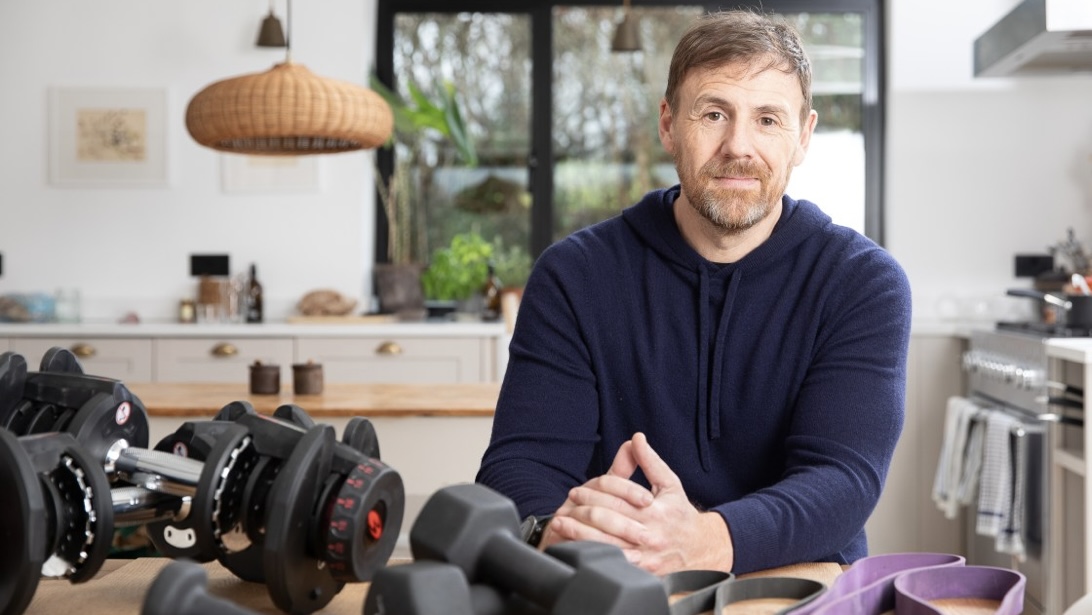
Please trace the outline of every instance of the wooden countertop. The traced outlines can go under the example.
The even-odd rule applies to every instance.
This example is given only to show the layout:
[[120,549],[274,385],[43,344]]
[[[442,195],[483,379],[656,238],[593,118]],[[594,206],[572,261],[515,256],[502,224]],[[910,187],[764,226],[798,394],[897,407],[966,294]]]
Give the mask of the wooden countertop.
[[[40,580],[35,596],[23,615],[53,615],[78,608],[84,615],[139,615],[142,602],[149,586],[162,569],[173,560],[165,558],[145,558],[134,560],[108,560],[96,577],[85,584],[72,584],[62,580]],[[266,615],[283,615],[273,604],[265,585],[240,581],[217,562],[202,564],[208,574],[208,591],[213,595],[230,601],[246,609]],[[799,564],[741,576],[785,576],[817,580],[829,586],[842,570],[837,564]],[[325,607],[314,615],[360,615],[366,594],[368,583],[350,583]],[[784,606],[780,600],[769,600],[776,604],[775,608],[753,608],[763,606],[764,600],[751,600],[752,610],[732,610],[736,613],[770,613]]]
[[295,403],[313,417],[489,416],[493,415],[500,387],[499,383],[432,384],[356,384],[326,383],[322,395],[293,395],[290,387],[277,395],[250,395],[248,384],[202,383],[126,383],[127,387],[140,399],[151,417],[211,417],[232,401],[249,401],[259,413],[270,414],[281,405]]

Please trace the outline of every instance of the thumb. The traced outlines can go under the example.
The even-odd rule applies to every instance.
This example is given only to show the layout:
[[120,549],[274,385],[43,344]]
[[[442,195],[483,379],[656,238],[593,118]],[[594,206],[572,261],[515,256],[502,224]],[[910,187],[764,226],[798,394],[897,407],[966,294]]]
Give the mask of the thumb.
[[623,443],[620,447],[610,467],[605,474],[607,474],[629,479],[636,471],[638,463],[633,454],[633,441],[630,440]]

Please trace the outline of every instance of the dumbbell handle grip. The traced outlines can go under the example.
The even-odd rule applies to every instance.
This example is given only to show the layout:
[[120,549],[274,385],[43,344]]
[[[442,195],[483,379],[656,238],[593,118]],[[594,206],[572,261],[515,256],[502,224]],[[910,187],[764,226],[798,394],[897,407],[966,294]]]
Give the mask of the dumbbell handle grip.
[[132,477],[137,477],[129,482],[140,483],[151,490],[184,496],[191,496],[195,494],[204,466],[204,462],[160,451],[131,447],[122,450],[115,464],[116,471],[128,480]]
[[476,582],[486,582],[495,587],[513,592],[549,611],[573,576],[575,571],[567,564],[541,552],[521,540],[513,534],[499,531],[486,540],[478,562],[480,574],[476,575]]
[[189,498],[178,497],[134,486],[113,488],[111,492],[115,527],[127,527],[162,521],[167,521],[185,518],[189,512]]

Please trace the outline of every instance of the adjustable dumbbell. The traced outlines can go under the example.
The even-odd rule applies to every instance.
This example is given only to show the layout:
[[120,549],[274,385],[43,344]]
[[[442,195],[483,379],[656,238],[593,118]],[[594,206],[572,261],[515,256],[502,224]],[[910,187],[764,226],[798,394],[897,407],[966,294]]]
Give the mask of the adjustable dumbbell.
[[112,539],[113,515],[109,486],[101,465],[87,455],[70,434],[58,433],[18,438],[9,431],[0,429],[0,511],[0,615],[18,615],[30,602],[41,576],[65,578],[74,583],[85,581],[96,573],[107,556]]
[[[217,559],[243,580],[265,583],[279,609],[302,614],[323,607],[348,582],[366,581],[392,554],[404,511],[404,490],[400,476],[389,467],[346,444],[334,441],[333,428],[322,424],[307,430],[286,421],[235,409],[228,413],[236,415],[235,421],[189,423],[156,446],[194,453],[209,447],[209,458],[203,461],[179,457],[160,451],[122,451],[115,465],[124,479],[139,482],[143,475],[166,477],[172,482],[193,485],[192,510],[187,518],[148,524],[148,533],[158,549],[169,557],[208,561]],[[173,466],[185,463],[191,468],[188,474]],[[151,472],[147,464],[154,460],[162,466]]]
[[[18,435],[63,431],[71,433],[92,456],[107,466],[117,446],[145,447],[148,443],[148,419],[142,403],[118,380],[84,374],[75,356],[67,349],[55,347],[48,350],[43,357],[38,372],[26,372],[26,360],[14,353],[0,354],[0,426]],[[19,396],[11,401],[14,394]]]
[[584,558],[575,566],[537,550],[519,539],[519,515],[512,501],[481,485],[462,484],[443,488],[432,495],[421,511],[410,533],[411,549],[415,559],[449,562],[462,569],[470,583],[484,583],[519,596],[551,613],[569,615],[613,615],[617,614],[664,615],[668,614],[667,595],[657,577],[630,564],[617,548],[601,545],[591,547],[593,556]]

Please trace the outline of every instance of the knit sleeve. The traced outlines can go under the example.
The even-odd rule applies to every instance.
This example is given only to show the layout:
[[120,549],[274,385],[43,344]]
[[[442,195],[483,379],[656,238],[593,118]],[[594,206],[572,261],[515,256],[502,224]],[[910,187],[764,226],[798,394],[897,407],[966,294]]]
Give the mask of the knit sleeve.
[[867,554],[846,547],[855,544],[863,551],[862,529],[878,500],[904,420],[906,365],[910,326],[910,288],[904,272],[889,256],[879,248],[848,262],[841,279],[831,279],[820,335],[812,361],[794,404],[786,443],[786,462],[779,481],[766,488],[715,508],[729,525],[735,552],[735,572],[741,573],[804,561],[834,560],[844,564]]
[[597,442],[598,410],[595,375],[577,314],[577,306],[584,297],[581,289],[587,282],[583,257],[570,241],[564,241],[548,249],[539,259],[525,288],[509,350],[509,360],[496,409],[490,442],[475,480],[514,500],[521,515],[552,513],[563,503],[571,487],[586,482],[590,458]]

